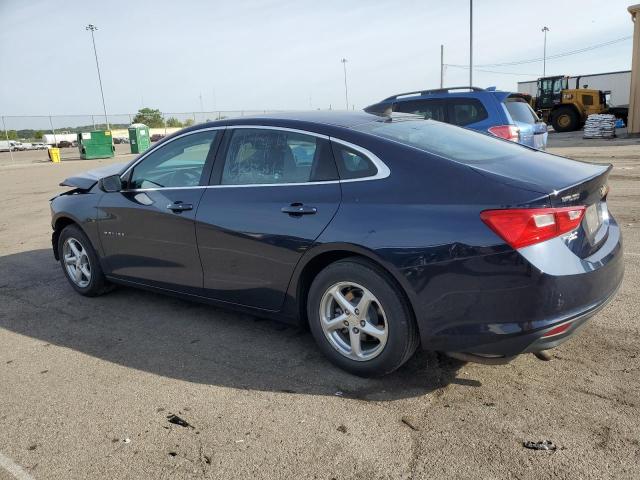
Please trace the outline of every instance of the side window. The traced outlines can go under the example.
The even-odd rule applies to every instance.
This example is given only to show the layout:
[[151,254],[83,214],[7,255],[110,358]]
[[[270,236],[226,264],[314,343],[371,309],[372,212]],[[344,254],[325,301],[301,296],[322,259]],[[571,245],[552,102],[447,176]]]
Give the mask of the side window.
[[334,180],[338,178],[335,163],[330,153],[328,141],[314,136],[281,130],[253,129],[234,129],[228,146],[222,175],[221,184],[226,185],[279,184]]
[[444,103],[442,101],[432,100],[413,100],[409,101],[399,102],[394,105],[394,111],[415,114],[423,116],[425,119],[429,119],[446,122],[446,111]]
[[468,99],[458,99],[450,101],[449,110],[449,123],[460,126],[464,126],[484,120],[488,117],[487,111],[479,100],[470,98]]
[[157,150],[151,153],[134,168],[129,181],[129,188],[133,189],[148,188],[177,187],[199,186],[206,161],[217,134],[216,130],[211,130],[188,135],[169,142],[162,146]]
[[377,169],[373,163],[364,155],[354,150],[344,146],[336,142],[333,142],[333,150],[341,180],[352,179],[369,177],[377,174]]

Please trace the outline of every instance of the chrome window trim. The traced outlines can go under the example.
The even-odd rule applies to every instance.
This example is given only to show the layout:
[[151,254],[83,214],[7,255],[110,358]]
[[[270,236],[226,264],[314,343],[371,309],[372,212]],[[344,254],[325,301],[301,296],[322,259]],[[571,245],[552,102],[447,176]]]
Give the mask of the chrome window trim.
[[[209,127],[195,130],[183,133],[172,138],[160,144],[156,145],[142,154],[139,158],[122,173],[120,174],[121,178],[127,174],[148,156],[160,148],[180,138],[190,135],[203,132],[217,130],[223,130],[227,128],[226,126],[220,126],[216,127]],[[161,187],[164,188],[184,188],[182,187]],[[126,190],[129,191],[138,191],[136,190]]]
[[171,190],[196,189],[236,188],[259,187],[277,187],[332,184],[350,183],[355,182],[379,180],[386,178],[390,176],[390,169],[378,156],[363,147],[354,144],[338,138],[310,131],[285,127],[258,125],[230,125],[228,126],[214,127],[204,128],[188,132],[177,136],[161,144],[146,152],[133,164],[122,173],[121,176],[125,175],[139,163],[144,160],[147,156],[159,148],[168,143],[182,137],[193,134],[211,130],[256,129],[261,129],[285,131],[307,135],[325,139],[343,145],[360,153],[373,163],[377,170],[375,175],[360,178],[350,179],[344,179],[310,182],[284,183],[248,184],[234,185],[203,185],[184,187],[164,187],[122,190],[122,192],[137,192]]

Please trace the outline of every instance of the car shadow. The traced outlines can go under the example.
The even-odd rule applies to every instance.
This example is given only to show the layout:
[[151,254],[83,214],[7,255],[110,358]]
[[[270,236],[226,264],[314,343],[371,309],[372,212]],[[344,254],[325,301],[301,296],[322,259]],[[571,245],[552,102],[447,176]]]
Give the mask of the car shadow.
[[318,349],[309,331],[252,316],[131,288],[120,287],[106,295],[95,298],[82,297],[73,291],[49,250],[43,249],[24,252],[0,257],[0,327],[42,341],[43,345],[54,344],[124,366],[179,380],[243,389],[319,395],[338,395],[365,400],[389,400],[420,396],[453,382],[476,387],[480,383],[456,378],[457,372],[463,363],[437,354],[420,351],[398,371],[380,379],[365,379],[353,376],[331,365]]

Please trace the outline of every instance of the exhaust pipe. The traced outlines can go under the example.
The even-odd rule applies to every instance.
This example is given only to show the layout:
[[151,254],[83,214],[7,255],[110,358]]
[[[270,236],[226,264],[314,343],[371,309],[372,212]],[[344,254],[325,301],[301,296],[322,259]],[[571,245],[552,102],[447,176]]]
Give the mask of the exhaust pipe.
[[537,359],[544,361],[548,361],[552,360],[553,357],[546,351],[542,350],[543,351],[532,352]]

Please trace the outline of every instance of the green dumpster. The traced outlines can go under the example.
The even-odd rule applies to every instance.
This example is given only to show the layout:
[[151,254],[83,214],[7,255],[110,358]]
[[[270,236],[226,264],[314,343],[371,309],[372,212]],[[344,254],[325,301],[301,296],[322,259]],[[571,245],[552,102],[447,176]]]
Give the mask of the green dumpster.
[[150,140],[149,127],[143,124],[139,123],[134,123],[128,128],[130,144],[131,153],[136,154],[141,153],[145,151],[149,148],[151,143]]
[[115,148],[113,144],[112,136],[110,130],[99,130],[94,131],[78,133],[77,140],[80,155],[82,159],[108,158],[114,156]]

